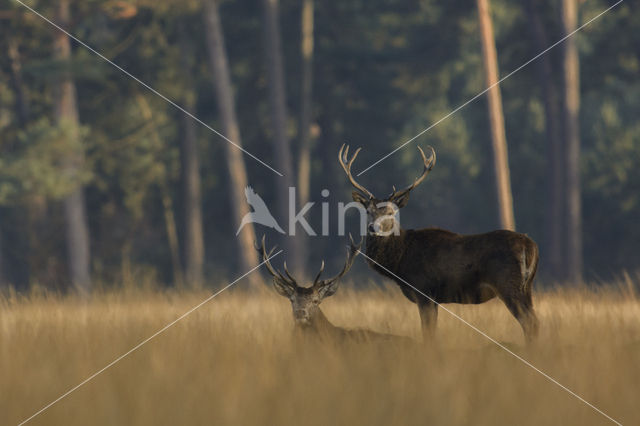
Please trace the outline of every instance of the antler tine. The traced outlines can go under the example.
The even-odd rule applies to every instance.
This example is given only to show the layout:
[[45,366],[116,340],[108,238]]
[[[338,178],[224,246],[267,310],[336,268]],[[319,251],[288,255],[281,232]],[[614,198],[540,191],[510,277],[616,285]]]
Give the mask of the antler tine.
[[348,161],[346,160],[348,157],[349,145],[345,144],[343,144],[340,149],[339,153],[339,157],[341,160],[342,161]]
[[421,183],[426,177],[434,166],[436,162],[436,154],[434,148],[430,146],[429,147],[431,154],[428,160],[422,148],[418,146],[419,151],[423,160],[423,166],[424,166],[422,174],[410,185],[406,188],[397,193],[394,186],[393,191],[390,197],[391,198],[397,197],[405,194],[413,189]]
[[260,253],[263,261],[268,271],[275,277],[279,276],[276,271],[275,271],[270,262],[270,256],[273,251],[277,247],[275,247],[268,253],[266,252],[265,243],[265,236],[263,235],[260,248],[255,241],[254,243],[255,247]]
[[[281,272],[273,267],[270,262],[270,258],[274,251],[276,250],[277,246],[274,246],[267,254],[265,246],[265,236],[263,235],[261,242],[261,247],[258,247],[257,243],[254,240],[254,246],[261,254],[263,261],[269,272],[274,278],[281,280],[286,283],[293,286],[297,285],[295,280],[289,275],[289,279],[284,276]],[[285,265],[285,271],[286,269],[286,263]]]
[[318,282],[320,278],[320,277],[324,270],[325,264],[324,260],[322,260],[320,269],[315,278],[314,281],[313,285],[316,285]]
[[296,281],[295,278],[292,276],[288,270],[287,265],[285,260],[284,265],[284,269],[286,274],[290,281],[291,280],[295,285]]
[[331,282],[335,281],[345,275],[349,271],[353,264],[356,256],[359,254],[362,245],[363,239],[362,237],[360,243],[356,245],[350,233],[349,235],[350,242],[350,246],[348,249],[347,258],[344,266],[342,270],[339,274],[332,278],[324,281],[325,282]]
[[364,195],[368,196],[370,198],[374,198],[373,194],[369,191],[363,186],[357,183],[351,172],[351,167],[360,151],[361,151],[361,147],[357,148],[350,160],[348,156],[349,145],[343,144],[339,151],[338,156],[339,162],[347,175],[351,184]]
[[360,241],[357,245],[354,241],[351,233],[349,233],[350,247],[352,251],[360,251],[360,249],[363,243],[364,239],[361,235],[361,237]]

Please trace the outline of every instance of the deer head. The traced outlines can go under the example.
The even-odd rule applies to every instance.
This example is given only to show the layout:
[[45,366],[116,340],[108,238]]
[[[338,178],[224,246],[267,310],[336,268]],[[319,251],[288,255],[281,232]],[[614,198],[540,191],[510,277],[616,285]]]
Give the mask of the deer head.
[[273,277],[273,283],[276,290],[280,295],[288,298],[292,305],[294,319],[297,325],[306,326],[312,325],[315,319],[320,316],[319,306],[323,299],[336,293],[339,286],[339,279],[347,273],[351,267],[362,245],[362,240],[357,246],[350,235],[350,243],[345,264],[341,272],[332,278],[328,279],[320,279],[324,269],[324,260],[322,263],[319,271],[312,284],[305,286],[298,285],[296,279],[289,273],[285,261],[284,266],[285,275],[276,269],[270,264],[269,259],[275,248],[273,248],[267,253],[265,246],[265,238],[263,235],[261,247],[255,247],[259,252],[269,272]]
[[349,145],[343,145],[338,154],[339,161],[349,180],[356,190],[352,192],[352,196],[353,200],[361,204],[367,211],[367,228],[368,234],[378,236],[387,236],[399,231],[399,224],[397,218],[398,210],[406,205],[408,201],[410,192],[424,180],[435,164],[436,160],[435,150],[430,146],[431,155],[428,159],[422,149],[418,147],[420,153],[423,161],[423,172],[412,184],[398,192],[393,186],[393,191],[387,198],[381,199],[377,198],[363,186],[358,183],[352,175],[351,171],[351,167],[361,149],[362,148],[358,148],[350,159],[348,155]]

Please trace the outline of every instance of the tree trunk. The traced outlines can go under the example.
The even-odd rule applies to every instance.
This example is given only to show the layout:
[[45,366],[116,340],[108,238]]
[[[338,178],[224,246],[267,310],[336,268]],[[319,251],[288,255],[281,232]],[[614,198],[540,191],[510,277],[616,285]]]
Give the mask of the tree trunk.
[[[264,51],[267,71],[269,98],[273,136],[274,150],[277,167],[284,176],[276,178],[276,195],[278,207],[279,218],[284,218],[288,223],[290,218],[289,203],[289,193],[288,188],[294,186],[294,170],[289,139],[287,134],[288,118],[286,103],[285,79],[283,65],[283,59],[279,29],[279,5],[278,0],[263,0],[264,23],[265,33],[264,39],[265,43]],[[303,238],[286,237],[284,246],[288,262],[296,273],[303,273],[306,258],[305,245],[301,244]],[[293,229],[289,229],[290,234],[299,231]]]
[[[160,191],[168,243],[169,245],[172,267],[174,285],[180,287],[184,284],[182,264],[180,260],[179,242],[177,234],[177,229],[174,212],[173,201],[170,193],[168,180],[166,174],[157,183]],[[147,100],[142,94],[137,94],[136,99],[142,115],[144,119],[148,121],[151,129],[150,133],[156,147],[160,147],[163,143],[153,120],[153,113]]]
[[[566,187],[565,224],[567,236],[566,251],[568,279],[575,284],[581,283],[583,266],[582,251],[582,224],[580,174],[579,106],[580,102],[579,62],[576,35],[567,39],[564,44],[563,70],[564,82],[564,136],[566,145],[565,154],[565,181]],[[566,36],[577,28],[578,12],[578,5],[576,0],[562,0],[562,15],[563,31]]]
[[[312,107],[313,51],[314,5],[312,0],[303,0],[301,18],[301,45],[302,67],[301,98],[300,123],[300,129],[299,133],[300,143],[298,162],[298,207],[303,208],[310,198],[311,136]],[[301,233],[297,238],[296,244],[304,251],[300,254],[300,261],[305,265],[308,261],[308,252],[307,248],[308,240],[306,233]]]
[[310,167],[311,135],[310,129],[312,117],[312,86],[313,70],[312,66],[313,58],[313,46],[314,42],[313,33],[314,23],[313,0],[303,0],[301,21],[302,35],[301,45],[302,63],[301,107],[300,122],[300,146],[298,170],[298,183],[299,205],[302,206],[309,201],[310,191]]
[[[550,277],[555,280],[565,280],[565,252],[563,248],[564,234],[563,220],[564,190],[563,146],[561,134],[560,116],[558,100],[553,82],[553,72],[551,59],[546,54],[537,59],[538,78],[545,110],[545,130],[547,141],[546,154],[548,171],[547,178],[547,196],[545,214],[545,263],[548,267]],[[534,0],[526,0],[526,6],[530,19],[530,27],[535,53],[541,52],[548,47],[548,39]]]
[[[63,200],[70,278],[75,288],[82,293],[87,293],[91,290],[89,233],[83,187],[80,185]],[[79,122],[75,86],[68,68],[59,75],[54,97],[55,101],[55,116],[59,125],[70,127],[70,137],[79,138]],[[71,55],[71,48],[69,36],[61,32],[56,32],[54,40],[53,51],[54,57],[65,66],[68,66]],[[70,153],[65,165],[65,173],[72,175],[77,175],[84,162],[84,154],[80,150]],[[57,21],[62,27],[67,28],[69,23],[69,0],[59,0],[57,4]]]
[[508,154],[500,89],[497,83],[499,78],[496,49],[489,4],[489,0],[477,0],[478,15],[486,83],[491,89],[487,92],[489,115],[494,161],[496,185],[500,218],[500,224],[503,229],[515,230],[515,225],[508,159]]
[[[6,282],[6,275],[4,267],[3,241],[2,223],[0,220],[0,289],[5,286]],[[1,211],[0,214],[1,215]],[[0,217],[1,220],[1,216]]]
[[[204,4],[204,17],[207,49],[213,75],[214,85],[218,108],[222,121],[223,131],[226,136],[241,147],[241,139],[236,114],[227,57],[225,49],[222,29],[216,0],[207,0]],[[230,144],[224,143],[229,175],[231,203],[231,214],[238,226],[245,214],[250,212],[243,192],[248,183],[244,160],[241,151]],[[259,263],[256,250],[253,245],[256,240],[255,232],[252,224],[248,222],[240,233],[237,248],[242,272],[248,271]],[[247,277],[253,287],[260,285],[262,281],[259,274],[251,274]]]
[[[10,78],[15,97],[15,111],[18,121],[21,126],[26,126],[29,115],[29,104],[25,93],[22,75],[22,61],[20,56],[18,40],[14,37],[10,37],[7,42],[7,56],[9,60],[10,70]],[[7,264],[3,263],[4,260],[2,248],[2,219],[0,216],[0,287],[7,283],[9,274],[5,268]],[[29,260],[32,258],[31,253],[31,246],[27,250],[29,254]],[[29,275],[33,271],[29,268]],[[28,230],[31,231],[31,226]]]
[[[185,114],[183,114],[183,133],[180,146],[181,150],[184,203],[184,223],[185,231],[184,250],[186,279],[188,284],[193,287],[200,287],[203,283],[204,249],[201,198],[201,185],[195,122]],[[187,101],[186,106],[189,111],[194,111],[194,102]]]
[[[19,234],[26,247],[24,251],[28,254],[25,260],[27,265],[26,282],[40,282],[52,287],[58,287],[58,285],[48,281],[47,264],[55,260],[51,257],[52,249],[49,244],[43,244],[43,241],[50,240],[51,225],[48,221],[48,200],[43,195],[31,195],[22,206],[16,208],[21,209],[27,231]],[[20,52],[18,39],[11,37],[8,41],[8,50],[7,55],[10,61],[11,81],[15,96],[15,105],[16,115],[20,124],[26,126],[30,117],[30,104],[25,88],[22,69],[22,58]],[[62,277],[57,275],[55,281],[60,282]]]
[[166,183],[165,181],[160,183],[164,217],[165,217],[165,226],[170,250],[172,265],[174,285],[180,288],[184,283],[182,265],[180,259],[179,243],[178,239],[176,223],[174,213],[173,201]]
[[25,94],[22,76],[22,63],[19,52],[17,39],[11,37],[8,41],[8,56],[10,63],[12,85],[15,93],[16,109],[18,118],[22,126],[26,125],[29,114],[29,107],[27,98]]
[[[201,287],[203,283],[204,251],[201,193],[201,183],[197,141],[197,131],[195,121],[185,114],[182,114],[182,135],[180,147],[181,156],[184,212],[184,228],[185,232],[184,243],[185,277],[188,285],[195,288]],[[184,23],[182,21],[179,26],[179,34],[182,56],[182,65],[188,81],[185,91],[184,104],[187,110],[194,112],[195,110],[197,97],[190,83],[193,79],[191,65],[193,57]]]

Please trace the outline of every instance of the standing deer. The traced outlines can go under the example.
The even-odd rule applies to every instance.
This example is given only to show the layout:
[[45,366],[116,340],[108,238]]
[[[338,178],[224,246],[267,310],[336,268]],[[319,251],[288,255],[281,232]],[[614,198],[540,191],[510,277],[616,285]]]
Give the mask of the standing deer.
[[357,246],[350,235],[350,243],[345,264],[341,272],[333,278],[323,280],[319,279],[324,269],[324,260],[312,284],[306,287],[298,285],[296,279],[289,273],[285,261],[284,266],[285,276],[271,265],[269,259],[276,247],[267,252],[265,246],[265,239],[263,235],[261,246],[256,246],[268,271],[273,277],[273,284],[279,295],[289,298],[292,306],[296,330],[305,334],[315,334],[321,337],[366,341],[379,340],[394,340],[404,343],[411,342],[411,338],[375,332],[370,330],[362,329],[346,329],[333,325],[324,314],[319,306],[323,299],[336,293],[339,286],[339,279],[348,272],[361,248],[362,240]]
[[[443,303],[480,304],[498,296],[521,325],[526,339],[530,341],[536,337],[538,330],[538,321],[533,308],[531,291],[539,257],[537,244],[524,234],[503,230],[474,235],[462,235],[450,231],[434,228],[407,230],[400,228],[397,217],[398,210],[407,204],[410,192],[424,180],[436,162],[435,152],[432,147],[429,160],[418,146],[424,165],[423,172],[412,184],[400,191],[395,190],[385,199],[379,199],[354,179],[351,172],[351,167],[360,150],[356,150],[352,157],[348,157],[349,146],[343,145],[338,154],[339,161],[350,182],[356,190],[352,194],[353,200],[362,205],[367,213],[366,255],[369,265],[375,270],[393,280],[399,285],[404,295],[418,305],[425,342],[434,333],[437,317],[437,305]],[[405,284],[402,279],[411,284],[415,289]]]

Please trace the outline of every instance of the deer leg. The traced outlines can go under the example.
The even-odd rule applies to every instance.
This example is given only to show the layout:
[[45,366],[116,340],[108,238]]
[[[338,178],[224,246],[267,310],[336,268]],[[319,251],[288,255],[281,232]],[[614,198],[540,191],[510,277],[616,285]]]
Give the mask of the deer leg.
[[[532,343],[537,338],[539,331],[539,322],[534,310],[532,299],[530,281],[529,284],[526,288],[525,293],[521,295],[521,304],[523,308],[523,323],[524,321],[523,329],[528,343]],[[533,277],[529,280],[532,281]]]
[[437,304],[434,302],[429,300],[425,301],[420,300],[418,303],[419,312],[421,321],[421,325],[423,336],[423,342],[426,343],[434,338],[435,331],[437,320]]
[[511,313],[519,322],[523,330],[527,343],[531,343],[537,338],[539,325],[537,317],[533,308],[531,294],[529,290],[528,294],[521,294],[517,296],[512,296],[503,298],[503,301]]

